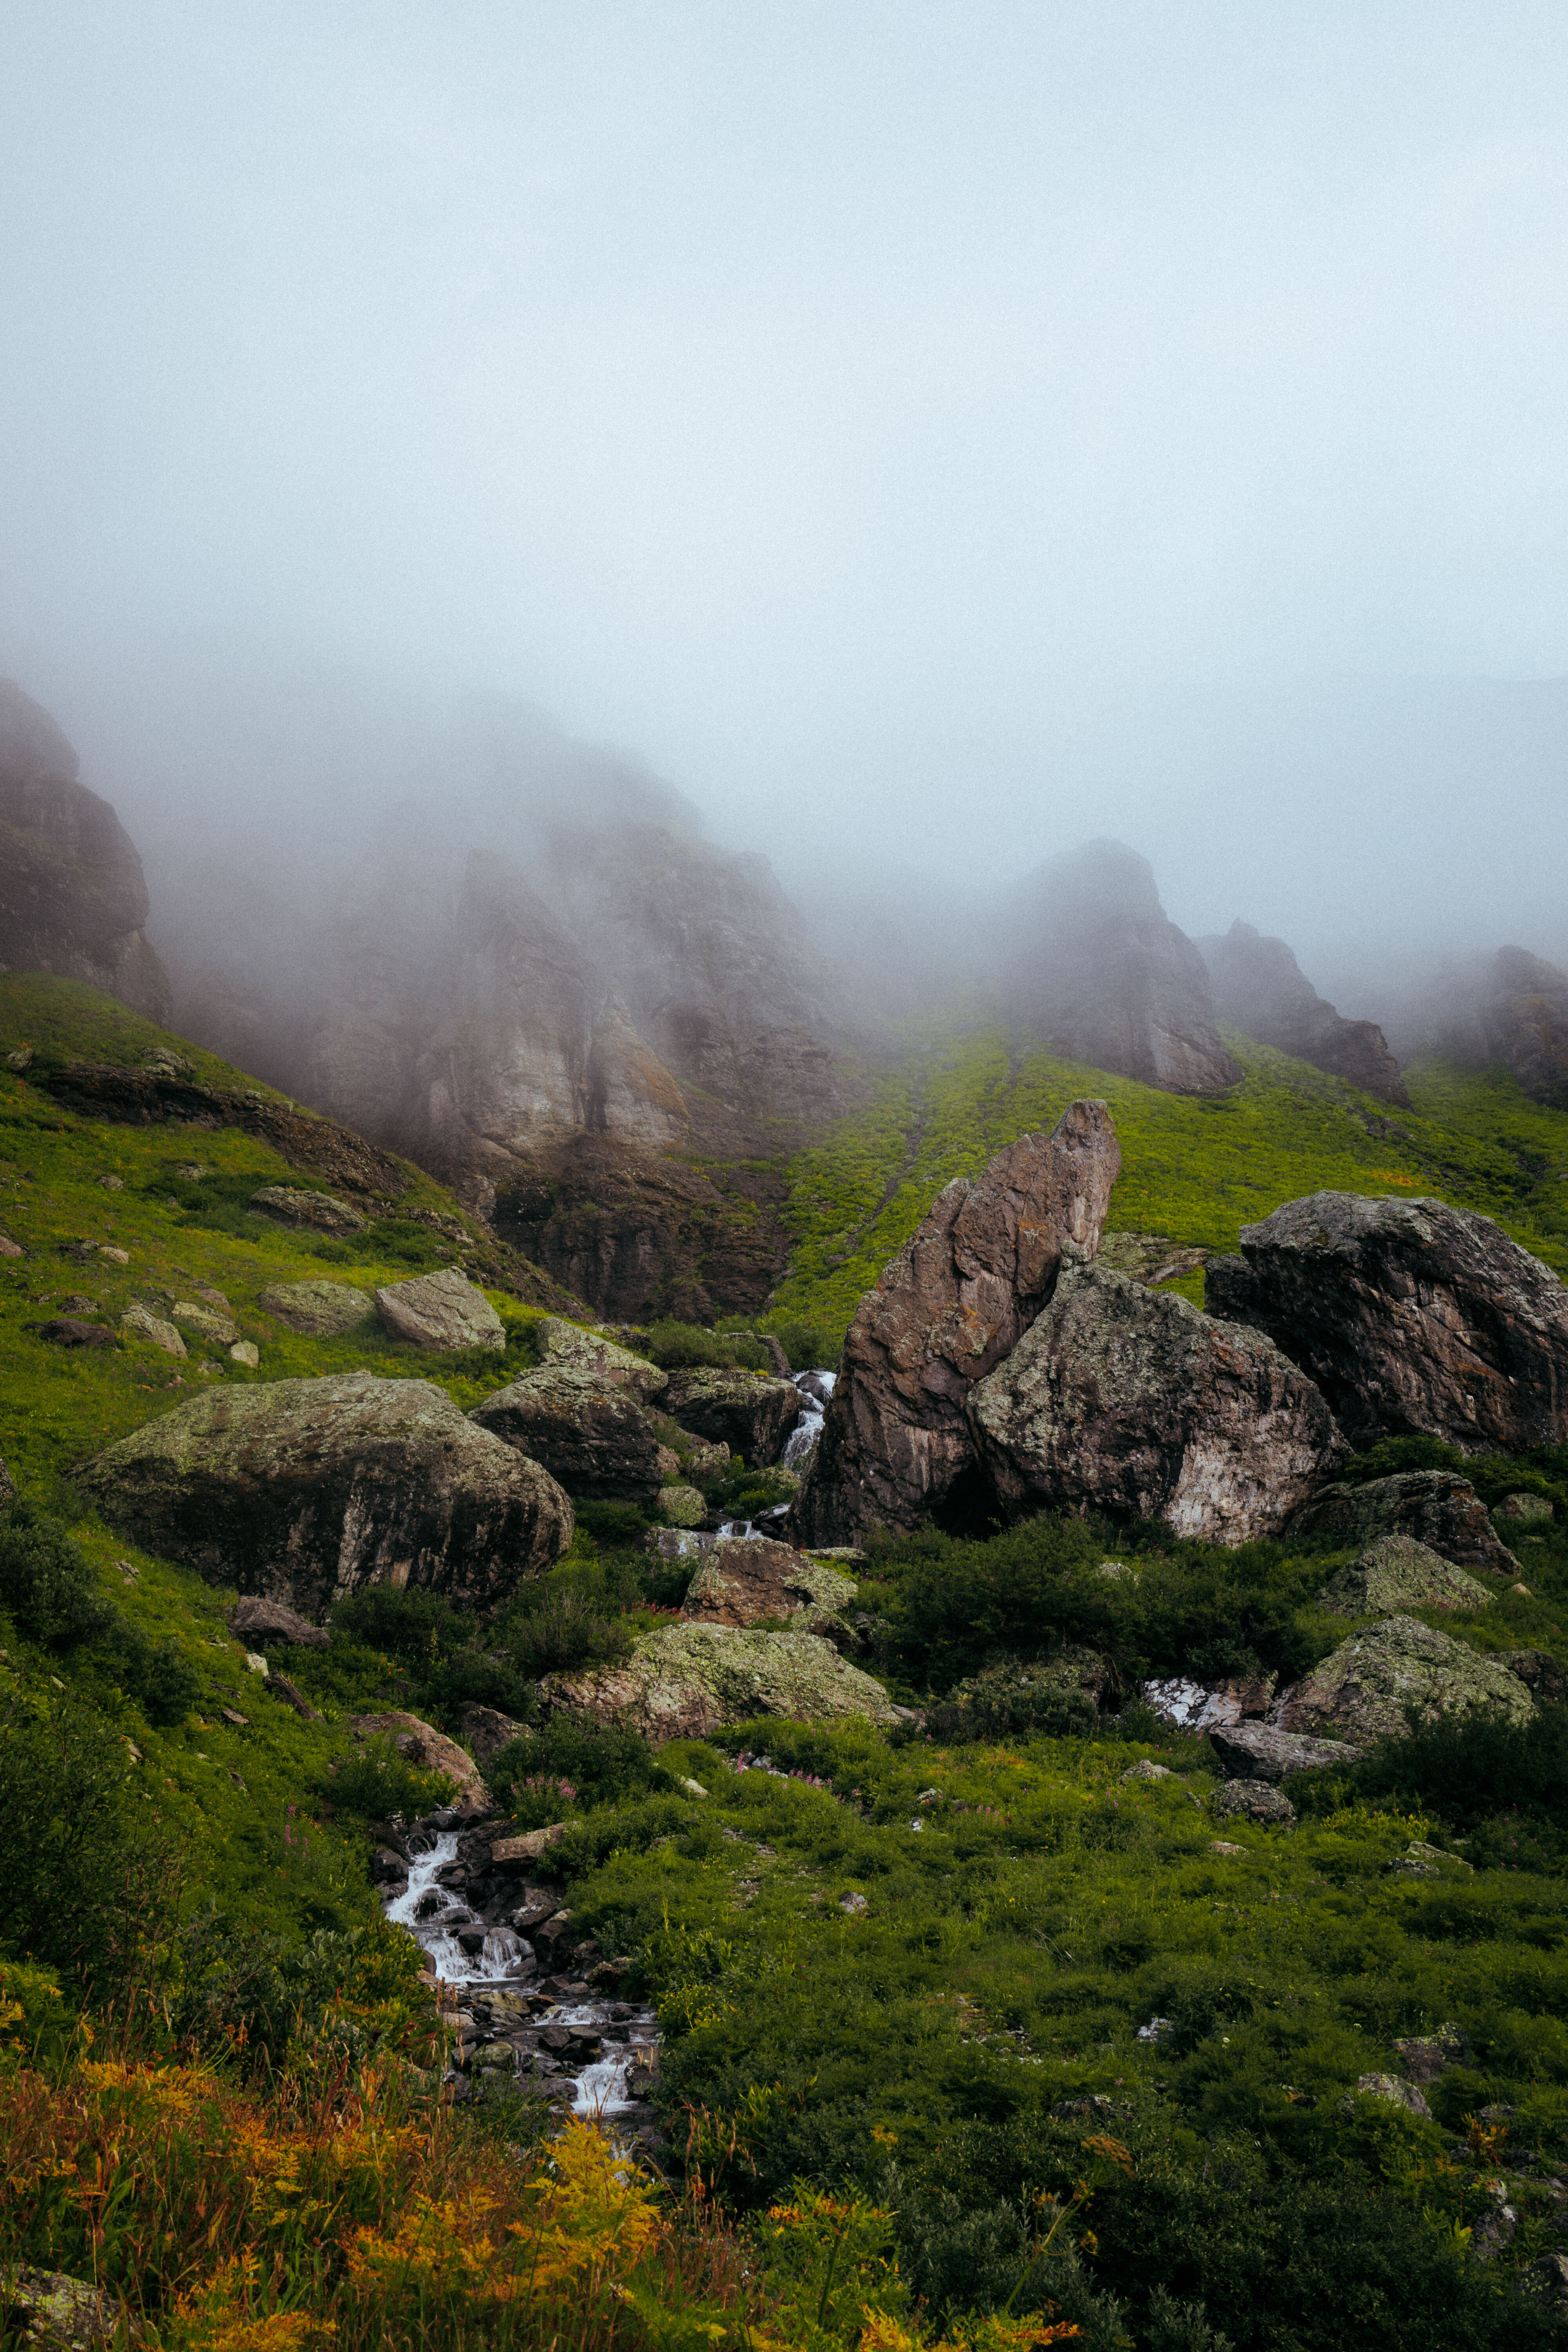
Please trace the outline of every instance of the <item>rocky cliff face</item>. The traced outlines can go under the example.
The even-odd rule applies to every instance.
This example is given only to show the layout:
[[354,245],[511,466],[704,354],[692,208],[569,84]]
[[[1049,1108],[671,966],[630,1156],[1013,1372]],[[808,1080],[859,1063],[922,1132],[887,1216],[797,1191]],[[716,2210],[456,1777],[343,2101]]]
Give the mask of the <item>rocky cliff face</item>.
[[1386,1101],[1409,1108],[1408,1094],[1380,1026],[1369,1021],[1346,1020],[1313,989],[1284,940],[1260,935],[1254,927],[1237,919],[1227,934],[1206,937],[1195,942],[1205,962],[1219,1017],[1261,1042],[1339,1076]]
[[1512,946],[1500,950],[1491,962],[1491,991],[1482,1004],[1480,1024],[1489,1059],[1502,1060],[1531,1098],[1554,1108],[1568,1109],[1568,974],[1527,950]]
[[1050,861],[1031,878],[1014,905],[1006,944],[1005,994],[1011,1017],[1069,1057],[1174,1092],[1215,1093],[1235,1083],[1241,1074],[1218,1036],[1205,962],[1194,943],[1165,917],[1149,862],[1121,844],[1102,839]]
[[79,781],[78,755],[52,718],[12,680],[0,679],[0,969],[34,970],[88,982],[162,1023],[170,1017],[170,991],[160,961],[142,935],[149,906],[140,857],[110,805]]

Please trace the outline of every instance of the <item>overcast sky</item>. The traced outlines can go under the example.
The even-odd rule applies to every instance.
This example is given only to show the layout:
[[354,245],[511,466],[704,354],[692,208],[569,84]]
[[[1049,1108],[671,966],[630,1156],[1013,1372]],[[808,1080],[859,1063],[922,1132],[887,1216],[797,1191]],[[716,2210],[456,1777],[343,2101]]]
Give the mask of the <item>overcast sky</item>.
[[1500,0],[1118,5],[1118,0],[731,0],[717,5],[299,0],[8,0],[0,21],[0,656],[89,748],[95,781],[134,816],[152,787],[116,752],[115,696],[188,674],[220,708],[231,675],[347,672],[522,696],[574,732],[626,746],[701,804],[720,836],[772,851],[786,877],[911,865],[968,877],[1112,830],[1153,856],[1172,912],[1197,930],[1244,914],[1330,947],[1371,927],[1568,947],[1568,9]]

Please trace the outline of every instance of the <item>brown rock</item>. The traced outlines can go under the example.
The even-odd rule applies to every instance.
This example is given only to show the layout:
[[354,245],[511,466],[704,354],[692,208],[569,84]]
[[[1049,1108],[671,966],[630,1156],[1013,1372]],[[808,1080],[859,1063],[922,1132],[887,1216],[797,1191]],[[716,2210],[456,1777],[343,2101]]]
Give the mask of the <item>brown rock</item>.
[[267,1692],[279,1699],[305,1721],[321,1721],[322,1717],[290,1679],[281,1675],[269,1673],[263,1685]]
[[313,1625],[285,1604],[254,1596],[241,1599],[230,1612],[227,1622],[229,1630],[249,1648],[255,1649],[268,1642],[321,1649],[331,1646],[331,1635],[326,1629]]
[[1254,927],[1237,919],[1227,934],[1200,939],[1196,943],[1205,961],[1218,1014],[1223,1020],[1265,1044],[1346,1080],[1366,1092],[1409,1109],[1409,1095],[1380,1026],[1370,1021],[1346,1020],[1321,997],[1301,972],[1294,954],[1283,940],[1260,935]]
[[798,1620],[801,1631],[831,1633],[844,1607],[855,1599],[855,1580],[811,1559],[783,1543],[762,1538],[719,1538],[702,1556],[683,1603],[682,1615],[694,1622],[739,1626],[782,1619]]
[[1241,1229],[1241,1256],[1212,1260],[1205,1276],[1210,1311],[1259,1327],[1317,1382],[1352,1443],[1363,1446],[1381,1434],[1428,1433],[1472,1451],[1523,1451],[1568,1438],[1568,1293],[1553,1273],[1484,1216],[1431,1199],[1389,1201],[1324,1192],[1287,1204],[1259,1225]]
[[515,1738],[524,1735],[525,1727],[498,1710],[471,1704],[463,1708],[458,1718],[458,1727],[464,1742],[482,1769],[488,1770],[497,1756]]
[[48,1344],[68,1349],[85,1348],[97,1349],[111,1348],[116,1344],[114,1333],[109,1328],[71,1317],[59,1317],[24,1326]]
[[1300,1736],[1263,1724],[1243,1722],[1210,1729],[1209,1741],[1223,1769],[1231,1778],[1277,1781],[1295,1771],[1329,1767],[1342,1769],[1357,1760],[1364,1750],[1348,1742]]
[[671,1372],[660,1406],[686,1430],[713,1444],[723,1444],[752,1467],[775,1463],[801,1411],[801,1396],[791,1381],[724,1368],[694,1366]]
[[[550,1845],[559,1843],[564,1834],[566,1824],[562,1822],[535,1831],[494,1841],[489,1848],[491,1868],[510,1874],[525,1875],[530,1864],[538,1861]],[[544,1915],[545,1919],[559,1916],[558,1910],[553,1908]]]
[[350,1235],[363,1229],[366,1220],[358,1211],[329,1193],[287,1186],[268,1186],[252,1195],[248,1206],[259,1214],[287,1225],[319,1231],[333,1236]]
[[1163,1519],[1182,1536],[1230,1544],[1279,1534],[1296,1507],[1350,1456],[1319,1390],[1261,1333],[1205,1315],[1177,1293],[1159,1292],[1100,1265],[1065,1266],[1051,1299],[1009,1356],[971,1392],[967,1411],[983,1461],[1004,1510],[1015,1517],[1051,1507]]
[[1496,1653],[1497,1663],[1505,1666],[1525,1685],[1538,1701],[1560,1705],[1568,1696],[1568,1680],[1559,1661],[1550,1653],[1534,1649]]
[[1412,1471],[1355,1486],[1335,1484],[1310,1500],[1296,1513],[1289,1530],[1291,1535],[1321,1534],[1345,1544],[1369,1546],[1384,1536],[1403,1536],[1463,1568],[1511,1576],[1519,1564],[1498,1537],[1490,1518],[1470,1482],[1450,1471]]
[[1084,1265],[1095,1256],[1121,1156],[1105,1103],[1079,1100],[1068,1108],[1050,1136],[1027,1135],[996,1156],[978,1180],[957,1180],[944,1189],[917,1231],[858,1308],[812,1463],[793,1511],[796,1537],[812,1546],[853,1543],[874,1526],[905,1533],[922,1524],[976,1462],[974,1438],[965,1410],[971,1390],[1012,1351],[1051,1296],[1064,1263]]
[[459,1799],[482,1805],[489,1802],[488,1791],[475,1759],[460,1745],[419,1718],[399,1710],[352,1717],[349,1727],[355,1738],[362,1740],[390,1736],[395,1748],[418,1769],[443,1774],[456,1784]]

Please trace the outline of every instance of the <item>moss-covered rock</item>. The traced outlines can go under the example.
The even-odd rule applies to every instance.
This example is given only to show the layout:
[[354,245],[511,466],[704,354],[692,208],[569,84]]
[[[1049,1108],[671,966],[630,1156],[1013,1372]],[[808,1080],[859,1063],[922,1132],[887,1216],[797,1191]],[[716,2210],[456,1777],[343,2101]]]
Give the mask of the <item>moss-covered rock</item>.
[[706,1519],[708,1507],[706,1499],[697,1488],[684,1485],[672,1485],[659,1488],[655,1504],[659,1517],[666,1527],[690,1529],[700,1528]]
[[1494,1660],[1405,1615],[1394,1615],[1346,1641],[1288,1693],[1276,1711],[1278,1725],[1287,1731],[1364,1740],[1404,1735],[1409,1729],[1406,1710],[1414,1707],[1420,1721],[1495,1707],[1513,1722],[1524,1722],[1535,1713],[1535,1703],[1521,1680]]
[[79,1475],[108,1519],[153,1549],[186,1562],[209,1580],[286,1601],[313,1618],[364,1582],[427,1585],[479,1605],[501,1600],[551,1564],[571,1543],[574,1525],[570,1499],[541,1466],[468,1422],[440,1389],[422,1381],[385,1380],[359,1373],[213,1390],[150,1422],[88,1463]]
[[1362,1616],[1398,1612],[1420,1606],[1468,1611],[1489,1605],[1493,1595],[1486,1587],[1426,1546],[1406,1536],[1395,1534],[1377,1538],[1354,1561],[1341,1569],[1319,1595],[1320,1604],[1341,1615]]
[[552,1360],[486,1399],[469,1416],[477,1424],[538,1462],[574,1496],[647,1506],[658,1496],[663,1480],[658,1433],[632,1389],[616,1384],[603,1370]]
[[367,1222],[363,1214],[344,1202],[326,1192],[287,1186],[267,1186],[258,1191],[250,1199],[249,1207],[258,1214],[290,1226],[304,1228],[340,1237],[361,1232]]
[[557,1317],[545,1317],[535,1327],[542,1349],[542,1369],[568,1370],[596,1375],[607,1386],[626,1389],[644,1400],[663,1392],[669,1376],[659,1367],[600,1329],[585,1329]]
[[267,1286],[258,1294],[258,1304],[261,1310],[301,1336],[319,1338],[335,1337],[358,1326],[373,1312],[373,1301],[367,1293],[349,1285],[321,1278]]
[[723,1723],[764,1714],[809,1721],[859,1716],[886,1726],[901,1716],[874,1678],[846,1663],[827,1641],[805,1633],[763,1633],[713,1624],[680,1624],[661,1629],[641,1643],[626,1664],[579,1675],[552,1675],[539,1685],[541,1707],[631,1727],[654,1741],[708,1736]]
[[375,1307],[388,1334],[432,1353],[479,1347],[504,1354],[506,1344],[505,1327],[483,1292],[455,1266],[375,1290]]
[[801,1630],[833,1635],[850,1632],[840,1612],[855,1599],[857,1587],[854,1580],[769,1538],[721,1538],[704,1555],[686,1595],[682,1613],[693,1622],[742,1626],[771,1619],[801,1617]]

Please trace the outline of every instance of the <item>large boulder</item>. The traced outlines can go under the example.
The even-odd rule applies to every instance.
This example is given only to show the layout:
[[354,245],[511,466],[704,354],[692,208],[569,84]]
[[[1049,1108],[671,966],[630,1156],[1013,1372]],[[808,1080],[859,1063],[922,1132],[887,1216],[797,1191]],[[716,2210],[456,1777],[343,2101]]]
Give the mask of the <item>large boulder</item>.
[[720,1367],[693,1367],[671,1372],[660,1405],[683,1429],[713,1444],[725,1444],[751,1467],[776,1463],[801,1410],[801,1396],[792,1381]]
[[1507,1575],[1517,1574],[1518,1562],[1498,1536],[1485,1507],[1468,1480],[1450,1471],[1428,1470],[1401,1473],[1359,1485],[1335,1484],[1313,1497],[1295,1514],[1289,1531],[1293,1535],[1321,1534],[1341,1544],[1368,1546],[1384,1536],[1403,1536],[1464,1568]]
[[640,1643],[625,1665],[548,1676],[538,1685],[541,1708],[635,1729],[654,1742],[709,1736],[725,1722],[773,1714],[798,1721],[860,1716],[883,1726],[902,1718],[879,1683],[846,1662],[829,1642],[806,1633],[761,1633],[718,1624],[687,1623],[663,1628]]
[[1065,1267],[1053,1297],[1009,1357],[972,1391],[967,1412],[993,1487],[1006,1511],[1015,1517],[1049,1507],[1163,1519],[1182,1536],[1232,1544],[1279,1533],[1303,1499],[1348,1459],[1350,1452],[1317,1388],[1262,1333],[1205,1315],[1176,1293],[1155,1291],[1104,1266]]
[[79,757],[54,719],[13,680],[0,678],[0,970],[37,971],[89,983],[161,1024],[171,1018],[171,989],[159,960],[143,935],[149,903],[140,857],[110,805],[79,780]]
[[1152,868],[1146,860],[1121,843],[1101,839],[1054,858],[1034,874],[1017,895],[1013,930],[1005,936],[1006,996],[1011,1015],[1069,1058],[1173,1091],[1210,1093],[1235,1084],[1241,1072],[1218,1036],[1205,962],[1195,945],[1163,914]]
[[950,1183],[857,1310],[815,1454],[794,1509],[795,1532],[810,1547],[851,1545],[876,1526],[901,1534],[919,1528],[977,1465],[974,1434],[965,1409],[971,1390],[1009,1355],[1051,1297],[1064,1265],[1086,1265],[1095,1256],[1121,1156],[1104,1102],[1080,1099],[1070,1106],[1049,1136],[1026,1135],[994,1157],[980,1178]]
[[1274,1723],[1284,1731],[1368,1742],[1409,1731],[1407,1710],[1414,1708],[1421,1722],[1493,1708],[1515,1723],[1530,1719],[1536,1705],[1522,1681],[1498,1662],[1405,1615],[1394,1615],[1350,1637],[1275,1704]]
[[356,1739],[389,1738],[396,1751],[417,1769],[443,1774],[454,1783],[460,1802],[487,1805],[489,1792],[474,1757],[456,1741],[416,1717],[400,1710],[352,1717],[349,1727]]
[[661,1486],[660,1443],[655,1428],[637,1401],[636,1392],[591,1370],[545,1366],[522,1376],[471,1410],[469,1420],[542,1465],[574,1496],[646,1506],[655,1502]]
[[323,1649],[331,1646],[331,1635],[327,1629],[313,1625],[284,1603],[254,1596],[242,1598],[228,1614],[228,1630],[251,1651],[258,1651],[270,1643]]
[[831,1632],[842,1623],[841,1612],[856,1598],[856,1580],[783,1543],[763,1538],[721,1538],[703,1553],[686,1595],[682,1613],[689,1621],[742,1627],[763,1621],[801,1616],[802,1630]]
[[1195,943],[1205,959],[1219,1017],[1259,1041],[1336,1076],[1386,1101],[1409,1109],[1409,1096],[1381,1028],[1373,1022],[1345,1019],[1313,989],[1285,940],[1264,935],[1239,919],[1226,934],[1202,938]]
[[541,1370],[595,1373],[607,1388],[625,1389],[643,1401],[663,1392],[668,1385],[668,1376],[661,1368],[602,1330],[583,1328],[557,1317],[542,1317],[533,1327],[541,1347]]
[[551,1565],[573,1540],[572,1502],[540,1465],[468,1422],[441,1390],[420,1380],[382,1380],[364,1372],[210,1391],[149,1422],[87,1463],[78,1475],[109,1520],[153,1549],[188,1563],[206,1578],[323,1616],[333,1601],[371,1581],[433,1587],[476,1606],[498,1601]]
[[310,1279],[269,1286],[258,1293],[258,1304],[261,1310],[301,1336],[319,1338],[336,1337],[358,1326],[373,1310],[371,1297],[354,1286],[323,1279]]
[[1314,1738],[1284,1730],[1268,1723],[1242,1722],[1208,1727],[1209,1743],[1223,1771],[1231,1779],[1277,1782],[1292,1773],[1305,1769],[1343,1769],[1362,1757],[1363,1748],[1341,1738]]
[[1336,1572],[1318,1597],[1321,1605],[1341,1615],[1360,1616],[1392,1613],[1423,1606],[1470,1611],[1489,1604],[1494,1595],[1486,1587],[1430,1548],[1403,1534],[1377,1537],[1357,1559]]
[[499,1315],[485,1296],[458,1268],[450,1267],[375,1290],[375,1307],[388,1335],[432,1352],[480,1348],[499,1353],[505,1351],[507,1333]]
[[1568,1293],[1553,1273],[1485,1217],[1434,1199],[1375,1200],[1343,1192],[1322,1192],[1285,1204],[1260,1224],[1241,1229],[1239,1256],[1213,1259],[1205,1271],[1205,1297],[1213,1312],[1259,1327],[1317,1382],[1352,1444],[1363,1445],[1385,1433],[1429,1433],[1468,1450],[1522,1451],[1568,1439]]

